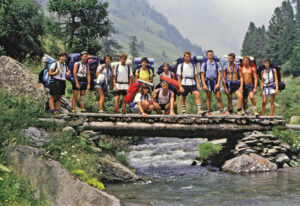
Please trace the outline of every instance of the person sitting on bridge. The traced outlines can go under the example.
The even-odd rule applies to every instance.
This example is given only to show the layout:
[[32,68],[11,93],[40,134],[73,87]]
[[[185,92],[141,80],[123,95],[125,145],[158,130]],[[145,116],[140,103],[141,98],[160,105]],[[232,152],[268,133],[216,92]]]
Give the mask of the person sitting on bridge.
[[107,54],[104,58],[105,64],[99,64],[99,65],[96,72],[97,83],[95,86],[99,96],[99,113],[103,113],[103,109],[105,98],[108,94],[110,82],[112,78],[112,68],[110,64],[111,64],[112,59],[111,55]]
[[127,55],[128,54],[122,53],[120,55],[120,64],[116,65],[114,69],[113,81],[114,85],[115,103],[114,113],[118,113],[120,97],[123,96],[122,101],[122,113],[125,114],[126,112],[126,105],[124,97],[126,96],[128,89],[132,83],[133,81],[133,74],[131,69],[129,65],[126,65]]
[[143,117],[147,117],[154,109],[158,109],[158,105],[156,105],[155,107],[154,102],[151,98],[150,93],[150,89],[149,85],[148,85],[144,83],[144,84],[141,85],[139,91],[136,95],[133,102],[129,104],[133,113],[141,113]]
[[254,95],[257,91],[257,86],[258,82],[256,73],[256,69],[250,65],[250,62],[251,60],[249,56],[245,56],[243,59],[243,64],[245,65],[241,68],[243,79],[243,84],[244,82],[243,89],[243,103],[245,114],[248,115],[250,114],[248,108],[248,96],[249,96],[252,103],[252,108],[255,116],[257,116],[259,115],[257,111],[256,104],[254,97]]
[[229,55],[228,53],[228,65],[225,66],[223,70],[223,84],[225,92],[228,98],[228,108],[229,114],[233,114],[232,95],[233,93],[237,96],[238,100],[238,107],[237,111],[238,115],[242,115],[243,94],[243,79],[241,70],[239,69],[239,65],[235,63],[235,55],[234,53],[230,53]]
[[185,107],[186,100],[186,96],[190,93],[192,93],[195,97],[196,102],[198,111],[198,114],[204,114],[204,113],[201,108],[201,102],[199,90],[200,92],[201,88],[199,80],[197,73],[196,65],[192,64],[191,61],[191,53],[190,51],[186,51],[185,53],[184,51],[184,62],[178,65],[177,70],[178,80],[179,90],[181,94],[181,105],[182,113],[185,114],[186,112],[186,105]]
[[[175,100],[175,96],[174,92],[169,89],[169,85],[167,81],[166,83],[165,81],[161,83],[161,88],[159,88],[155,90],[153,95],[152,98],[155,102],[155,100],[158,101],[154,103],[155,106],[158,107],[158,114],[162,114],[161,110],[165,110],[165,114],[175,115],[174,109],[176,112],[177,110],[177,108]],[[159,105],[156,105],[157,103],[158,102]]]
[[276,70],[274,68],[270,68],[270,65],[271,63],[269,59],[265,59],[267,60],[264,60],[265,69],[262,71],[261,76],[261,92],[260,94],[263,98],[262,109],[261,116],[263,116],[265,115],[266,105],[268,98],[270,95],[271,107],[271,112],[270,116],[274,116],[275,104],[275,95],[277,95],[279,91],[278,88],[279,88],[278,83],[278,79]]
[[218,62],[214,60],[214,53],[212,50],[208,50],[206,53],[207,62],[202,63],[201,68],[201,78],[203,87],[206,93],[206,98],[207,114],[210,115],[212,114],[211,109],[211,100],[212,92],[214,92],[216,98],[218,103],[218,106],[222,115],[225,115],[226,113],[223,109],[223,103],[222,105],[220,86],[221,80],[221,76],[222,68]]

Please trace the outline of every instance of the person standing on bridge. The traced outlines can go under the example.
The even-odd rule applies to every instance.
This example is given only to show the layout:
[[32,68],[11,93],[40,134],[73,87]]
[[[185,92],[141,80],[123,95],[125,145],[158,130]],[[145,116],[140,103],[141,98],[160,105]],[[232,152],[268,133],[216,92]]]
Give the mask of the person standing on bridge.
[[206,98],[207,114],[210,115],[212,114],[211,109],[211,100],[212,92],[214,92],[216,98],[218,103],[218,106],[222,115],[225,115],[226,113],[223,109],[223,103],[222,105],[220,86],[221,82],[222,68],[219,62],[215,61],[214,54],[213,50],[207,50],[206,55],[207,61],[202,63],[201,68],[201,78],[203,87],[206,93]]
[[126,96],[128,89],[132,83],[133,81],[133,73],[129,65],[126,65],[127,55],[128,54],[122,53],[120,55],[120,64],[116,65],[114,69],[114,74],[113,78],[114,88],[115,100],[115,104],[114,113],[118,113],[120,97],[123,96],[122,101],[122,113],[125,114],[126,112],[126,105],[124,97]]
[[186,112],[186,105],[185,107],[186,101],[186,96],[190,93],[192,93],[195,97],[196,102],[198,111],[197,113],[203,115],[204,113],[202,109],[201,108],[201,103],[200,94],[201,88],[199,80],[197,73],[196,65],[192,64],[191,61],[191,52],[189,51],[185,51],[184,54],[184,62],[178,65],[177,70],[178,80],[179,90],[181,94],[181,105],[182,113],[185,114]]
[[110,84],[112,77],[112,68],[111,66],[112,56],[108,54],[104,57],[105,64],[99,65],[96,72],[96,77],[97,79],[95,87],[99,96],[99,109],[98,113],[103,113],[103,109],[105,98],[108,94]]
[[237,113],[238,115],[242,115],[243,94],[243,78],[241,70],[239,69],[239,65],[235,63],[235,56],[237,56],[233,53],[229,53],[231,54],[228,54],[228,64],[224,67],[223,72],[223,84],[225,92],[228,98],[228,108],[229,114],[233,114],[232,95],[233,93],[237,96],[238,100],[238,106]]
[[255,67],[253,67],[249,64],[251,60],[249,56],[245,56],[243,59],[243,65],[245,65],[241,68],[243,79],[243,84],[244,82],[243,89],[243,103],[245,114],[248,115],[250,114],[248,108],[248,96],[249,96],[252,103],[252,107],[254,115],[257,116],[260,114],[257,112],[256,103],[254,98],[254,94],[258,91],[257,90],[258,81]]
[[263,116],[265,115],[266,105],[269,95],[270,96],[271,108],[271,112],[270,116],[274,116],[275,104],[275,95],[277,95],[279,91],[278,80],[276,69],[272,68],[270,68],[270,65],[271,63],[269,59],[265,59],[267,60],[264,60],[265,69],[262,71],[261,76],[261,92],[260,94],[263,98],[262,109],[261,116]]
[[80,104],[81,112],[85,112],[85,98],[86,90],[89,90],[90,88],[91,77],[90,72],[90,68],[88,64],[88,52],[86,51],[82,51],[80,57],[81,55],[81,61],[75,63],[74,65],[73,74],[74,78],[73,91],[72,108],[72,112],[75,112],[77,99],[80,92]]

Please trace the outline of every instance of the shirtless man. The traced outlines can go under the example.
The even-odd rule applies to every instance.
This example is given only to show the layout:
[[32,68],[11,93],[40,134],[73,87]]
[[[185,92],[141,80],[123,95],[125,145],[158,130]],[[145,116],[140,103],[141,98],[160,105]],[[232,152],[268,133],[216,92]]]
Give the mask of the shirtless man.
[[244,98],[243,103],[245,114],[247,115],[251,114],[249,112],[247,102],[248,104],[248,96],[249,96],[252,103],[252,108],[255,116],[257,116],[260,114],[257,112],[256,103],[254,97],[254,95],[257,91],[257,86],[258,82],[255,68],[250,66],[250,57],[248,56],[246,56],[243,58],[244,66],[241,68],[244,86],[243,84],[243,96]]
[[229,114],[233,114],[232,96],[234,92],[238,99],[238,108],[237,113],[238,115],[242,115],[243,94],[243,77],[241,69],[240,69],[238,64],[235,63],[235,55],[234,53],[230,53],[229,55],[228,53],[228,65],[225,66],[223,70],[224,73],[223,78],[223,83],[226,95],[227,95],[228,99],[228,108]]

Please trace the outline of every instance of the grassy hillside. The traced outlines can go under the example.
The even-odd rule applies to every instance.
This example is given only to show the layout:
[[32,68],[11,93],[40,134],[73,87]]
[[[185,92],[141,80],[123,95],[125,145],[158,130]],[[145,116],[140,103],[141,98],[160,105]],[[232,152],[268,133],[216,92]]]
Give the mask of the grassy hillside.
[[[191,42],[183,37],[174,26],[170,25],[164,16],[153,9],[146,0],[110,0],[109,3],[110,18],[113,22],[115,29],[120,33],[114,36],[123,47],[125,51],[129,52],[128,46],[129,44],[129,36],[137,36],[139,43],[143,40],[144,46],[144,51],[140,51],[140,56],[146,56],[155,58],[156,64],[160,64],[164,61],[172,62],[177,58],[182,55],[184,50],[189,49],[196,55],[202,55],[202,48],[198,46],[191,44]],[[166,57],[162,57],[162,53],[166,53]]]

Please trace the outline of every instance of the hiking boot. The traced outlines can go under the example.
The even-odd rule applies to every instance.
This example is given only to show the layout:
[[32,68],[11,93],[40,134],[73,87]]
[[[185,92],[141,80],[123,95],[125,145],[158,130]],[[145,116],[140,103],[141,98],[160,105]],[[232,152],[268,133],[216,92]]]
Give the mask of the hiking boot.
[[197,114],[200,115],[205,115],[206,113],[204,110],[200,109],[199,108]]
[[81,109],[82,114],[83,113],[87,111],[85,109]]
[[222,115],[226,115],[227,114],[225,110],[220,110],[220,114]]
[[76,113],[76,110],[75,109],[70,112],[75,113]]
[[126,110],[124,109],[122,109],[122,114],[126,114]]
[[254,115],[258,117],[259,116],[259,112],[258,114],[257,109],[253,109],[253,111]]
[[60,116],[60,113],[57,109],[54,113],[54,115],[58,116],[59,114]]
[[243,111],[239,111],[238,110],[237,115],[242,115],[240,116],[244,115]]

